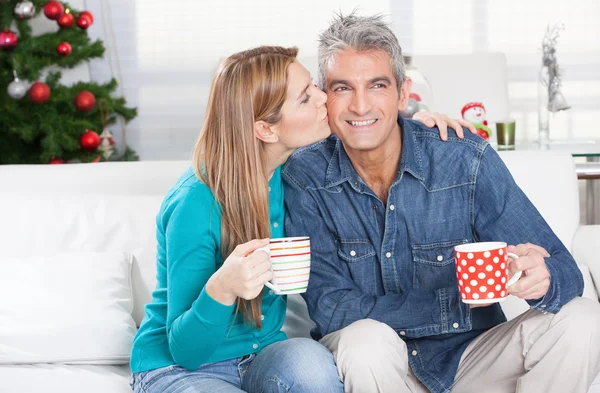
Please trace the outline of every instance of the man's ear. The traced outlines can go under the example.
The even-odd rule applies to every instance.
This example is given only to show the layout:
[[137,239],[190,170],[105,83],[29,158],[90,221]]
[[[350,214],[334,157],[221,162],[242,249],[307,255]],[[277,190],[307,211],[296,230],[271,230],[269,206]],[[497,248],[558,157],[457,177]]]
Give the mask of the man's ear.
[[398,103],[398,110],[401,111],[405,110],[407,106],[409,97],[412,89],[412,79],[408,76],[401,86],[400,93],[400,97]]
[[254,136],[258,139],[266,143],[274,143],[278,142],[278,137],[276,127],[262,120],[254,122]]

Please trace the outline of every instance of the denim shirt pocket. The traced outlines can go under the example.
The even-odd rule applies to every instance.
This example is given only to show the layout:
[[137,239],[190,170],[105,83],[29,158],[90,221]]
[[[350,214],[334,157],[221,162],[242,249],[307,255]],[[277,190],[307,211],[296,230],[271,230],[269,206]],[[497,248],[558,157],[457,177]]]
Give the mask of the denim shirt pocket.
[[368,293],[374,293],[375,289],[376,253],[372,243],[365,239],[338,239],[338,255],[347,265],[354,282],[358,284],[359,288]]
[[467,243],[465,238],[460,240],[452,240],[427,244],[416,244],[411,246],[413,259],[413,286],[416,288],[429,289],[438,289],[457,285],[454,249],[456,245]]

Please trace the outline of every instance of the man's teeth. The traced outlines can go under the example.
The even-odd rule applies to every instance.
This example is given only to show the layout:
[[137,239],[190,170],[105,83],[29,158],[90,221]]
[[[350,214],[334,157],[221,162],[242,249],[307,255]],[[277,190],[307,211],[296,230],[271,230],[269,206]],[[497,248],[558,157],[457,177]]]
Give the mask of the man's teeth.
[[376,119],[372,119],[374,120],[358,121],[348,121],[351,125],[356,126],[365,126],[370,125],[376,122]]

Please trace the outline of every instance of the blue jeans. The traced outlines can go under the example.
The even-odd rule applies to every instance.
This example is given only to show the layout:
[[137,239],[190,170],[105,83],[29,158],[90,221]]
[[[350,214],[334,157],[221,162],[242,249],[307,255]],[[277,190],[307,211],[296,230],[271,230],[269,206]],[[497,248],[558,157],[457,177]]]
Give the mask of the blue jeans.
[[132,386],[134,393],[238,393],[242,392],[255,393],[343,393],[344,389],[331,353],[323,346],[314,340],[303,338],[294,338],[269,345],[258,354],[204,365],[191,372],[178,365],[137,373],[132,376]]

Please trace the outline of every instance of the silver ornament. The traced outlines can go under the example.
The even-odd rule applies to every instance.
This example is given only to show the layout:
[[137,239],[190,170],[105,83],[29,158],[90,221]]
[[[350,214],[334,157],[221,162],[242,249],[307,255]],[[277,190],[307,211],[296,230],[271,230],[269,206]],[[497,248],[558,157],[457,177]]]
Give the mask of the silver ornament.
[[429,111],[429,107],[425,104],[421,102],[418,102],[417,105],[418,107],[417,112],[427,112]]
[[560,31],[564,29],[564,25],[560,25],[556,25],[552,28],[548,27],[542,43],[543,56],[542,57],[542,74],[543,78],[541,82],[544,88],[547,89],[547,99],[547,107],[549,111],[553,113],[571,108],[571,106],[567,104],[566,100],[560,89],[562,85],[562,71],[557,62],[556,51],[557,42],[560,35]]
[[30,1],[19,1],[21,2],[17,3],[14,9],[14,12],[20,19],[24,19],[32,17],[35,13],[35,8],[34,4]]
[[20,99],[24,97],[27,93],[29,85],[26,81],[15,78],[15,80],[8,85],[8,94],[11,98],[16,99]]
[[419,103],[414,99],[413,98],[409,98],[407,105],[407,106],[404,110],[400,111],[400,115],[403,117],[408,118],[412,118],[419,110]]

